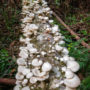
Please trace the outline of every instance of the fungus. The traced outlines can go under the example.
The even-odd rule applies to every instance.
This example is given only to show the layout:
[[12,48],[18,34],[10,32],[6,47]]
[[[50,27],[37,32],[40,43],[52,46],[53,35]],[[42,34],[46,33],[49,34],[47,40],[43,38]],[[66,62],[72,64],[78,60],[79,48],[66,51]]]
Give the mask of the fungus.
[[[46,1],[44,0],[22,0],[22,10],[21,14],[23,18],[21,20],[22,22],[21,27],[23,35],[20,38],[21,45],[19,49],[20,50],[19,54],[19,58],[17,58],[18,70],[17,69],[16,80],[16,85],[14,89],[15,90],[34,90],[38,89],[43,90],[45,87],[45,90],[60,90],[75,90],[80,84],[80,79],[73,73],[78,71],[80,67],[78,63],[76,62],[74,58],[69,56],[69,52],[67,48],[62,45],[66,43],[63,40],[65,37],[59,32],[60,30],[58,26],[59,25],[53,24],[53,23],[52,17],[51,19],[52,12],[48,6]],[[43,88],[42,88],[41,83],[43,83]]]

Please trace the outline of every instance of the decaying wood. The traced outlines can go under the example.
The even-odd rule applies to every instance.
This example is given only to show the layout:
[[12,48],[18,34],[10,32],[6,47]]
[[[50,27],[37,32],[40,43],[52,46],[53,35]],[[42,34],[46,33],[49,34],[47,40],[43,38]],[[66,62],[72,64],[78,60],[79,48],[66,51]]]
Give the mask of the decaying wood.
[[[62,25],[68,30],[71,34],[72,35],[77,39],[75,40],[80,40],[80,38],[72,29],[71,30],[69,26],[65,24],[61,18],[54,12],[53,13],[53,14]],[[81,40],[81,44],[85,47],[89,49],[90,49],[90,44],[89,46],[86,42],[82,41]]]
[[2,78],[0,78],[0,84],[9,85],[15,85],[16,80],[14,79]]

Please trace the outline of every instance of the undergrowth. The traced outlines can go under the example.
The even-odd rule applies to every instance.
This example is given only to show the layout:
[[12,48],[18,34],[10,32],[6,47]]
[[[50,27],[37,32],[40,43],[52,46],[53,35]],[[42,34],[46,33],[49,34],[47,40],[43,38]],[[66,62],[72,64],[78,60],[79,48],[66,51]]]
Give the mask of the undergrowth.
[[[57,21],[55,17],[54,18],[54,24],[60,25],[59,26],[61,30],[60,29],[60,34],[61,32],[64,37],[65,37],[64,40],[66,43],[65,42],[65,47],[67,47],[69,51],[69,55],[75,58],[76,60],[80,65],[80,69],[77,74],[80,75],[80,76],[81,81],[82,79],[81,84],[78,88],[78,90],[90,90],[90,63],[89,59],[90,61],[90,56],[89,49],[87,49],[81,45],[81,41],[83,40],[85,39],[83,39],[76,41],[74,37],[75,36],[70,35],[70,33]],[[73,20],[73,22],[67,24],[72,25],[76,23],[77,23],[77,19],[73,16],[74,17],[69,17],[69,19]],[[68,19],[68,17],[66,18]]]
[[[2,18],[2,20],[0,17],[1,22],[0,29],[0,77],[4,77],[13,78],[15,74],[16,70],[16,59],[12,57],[12,56],[9,50],[8,51],[9,47],[10,43],[11,43],[15,40],[18,40],[19,39],[19,35],[18,31],[20,30],[16,30],[14,25],[19,24],[21,24],[18,21],[18,16],[19,18],[18,14],[20,13],[20,10],[15,9],[11,8],[10,9],[12,13],[12,15],[10,14],[12,16],[8,16],[8,12],[7,9],[4,8],[4,12],[2,7],[0,7],[0,11]],[[77,60],[80,65],[80,69],[77,74],[80,75],[81,80],[82,78],[81,84],[78,88],[78,90],[90,90],[90,60],[89,62],[90,57],[89,50],[85,48],[80,44],[82,40],[88,41],[88,38],[84,39],[83,37],[81,40],[77,41],[74,39],[74,36],[71,36],[69,32],[57,21],[55,17],[53,17],[54,21],[54,24],[60,25],[59,26],[61,30],[60,32],[62,33],[65,38],[64,39],[66,43],[65,42],[65,47],[67,47],[70,53],[69,54]],[[82,15],[80,16],[82,17],[79,21],[77,19],[74,15],[69,15],[71,16],[67,16],[65,20],[68,25],[72,25],[77,24],[77,22],[81,22],[79,23],[86,22],[89,26],[90,24],[88,21],[90,20],[89,17],[85,17],[84,19]],[[86,30],[82,30],[78,32],[80,33],[78,34],[84,34],[82,35],[87,36],[89,35],[87,31]],[[59,4],[57,3],[61,0],[56,0],[56,4]],[[1,24],[4,23],[4,25]],[[1,21],[3,20],[4,22]],[[4,31],[5,29],[5,33]]]

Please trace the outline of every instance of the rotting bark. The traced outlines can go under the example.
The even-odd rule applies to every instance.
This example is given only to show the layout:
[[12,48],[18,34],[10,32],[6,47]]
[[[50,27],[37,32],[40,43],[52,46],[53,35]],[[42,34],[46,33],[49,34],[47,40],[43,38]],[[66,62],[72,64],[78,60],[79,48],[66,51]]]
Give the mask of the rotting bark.
[[[74,36],[76,40],[80,40],[81,39],[72,29],[71,30],[69,26],[65,24],[61,18],[54,12],[53,13],[53,14],[62,25],[68,30],[71,34],[72,35]],[[90,49],[90,45],[89,45],[85,42],[82,40],[81,43],[83,46],[89,49]]]
[[9,85],[15,85],[16,80],[14,79],[2,78],[0,78],[0,84]]

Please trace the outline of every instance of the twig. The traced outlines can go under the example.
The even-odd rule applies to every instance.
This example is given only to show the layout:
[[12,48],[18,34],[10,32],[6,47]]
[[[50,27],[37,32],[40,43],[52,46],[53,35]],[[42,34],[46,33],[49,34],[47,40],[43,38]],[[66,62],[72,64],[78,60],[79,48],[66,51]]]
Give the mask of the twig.
[[0,84],[9,85],[15,85],[16,80],[14,79],[2,78],[0,78]]
[[[80,38],[72,29],[71,30],[69,26],[65,24],[61,18],[54,12],[53,13],[53,14],[62,25],[71,33],[71,35],[75,36],[76,40],[80,40]],[[89,49],[90,49],[90,44],[89,46],[86,42],[82,41],[81,40],[81,44],[85,47]]]

